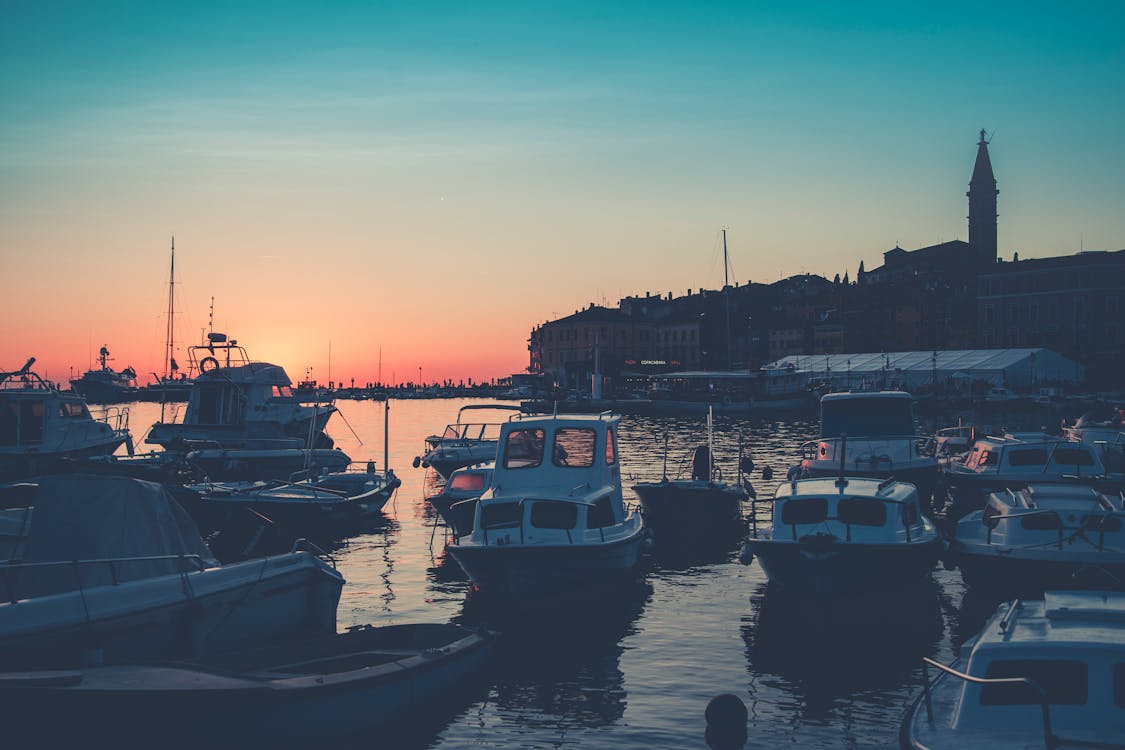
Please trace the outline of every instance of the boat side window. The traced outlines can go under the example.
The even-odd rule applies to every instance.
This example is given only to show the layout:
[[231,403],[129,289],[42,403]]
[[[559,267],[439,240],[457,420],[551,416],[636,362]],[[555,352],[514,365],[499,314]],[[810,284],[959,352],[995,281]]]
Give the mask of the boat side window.
[[1122,531],[1122,522],[1120,517],[1115,515],[1087,515],[1082,518],[1081,527],[1083,530],[1098,531],[1107,533],[1118,532]]
[[1020,520],[1022,528],[1026,530],[1036,531],[1059,530],[1062,526],[1061,519],[1057,513],[1053,512],[1046,512],[1042,513],[1034,513],[1026,515]]
[[85,416],[89,413],[83,404],[76,402],[64,402],[59,405],[59,416],[65,418],[80,418]]
[[987,527],[991,528],[995,528],[999,525],[998,517],[1004,514],[994,506],[990,504],[985,507],[982,516],[982,524]]
[[448,489],[452,490],[473,491],[484,490],[485,478],[484,474],[473,472],[471,473],[461,473],[457,474],[450,480]]
[[978,466],[995,466],[998,464],[999,456],[997,453],[983,449],[979,454],[976,464]]
[[1043,448],[1034,448],[1030,449],[1014,450],[1009,452],[1009,464],[1014,467],[1031,466],[1044,466],[1047,462],[1047,451]]
[[591,529],[602,528],[614,525],[615,521],[614,514],[608,497],[603,497],[596,502],[593,506],[588,508],[587,515],[587,528]]
[[576,526],[577,518],[577,505],[567,502],[545,501],[536,501],[532,506],[530,516],[531,526],[542,529],[572,529]]
[[539,466],[542,462],[545,438],[544,429],[522,429],[511,431],[508,435],[504,448],[504,467],[508,469],[531,468]]
[[883,502],[866,498],[841,498],[838,502],[837,517],[840,522],[853,525],[876,526],[884,526],[886,522],[886,507]]
[[[1088,697],[1088,671],[1086,662],[1071,660],[994,660],[988,666],[986,678],[1024,677],[1033,681],[1045,691],[1048,703],[1058,705],[1085,705]],[[981,690],[980,701],[982,705],[1023,705],[1040,703],[1037,691],[1028,686],[1020,684],[1006,685],[984,685]]]
[[13,445],[17,444],[18,423],[18,407],[16,402],[13,400],[6,403],[0,404],[0,445]]
[[828,504],[826,498],[810,498],[785,501],[782,507],[781,519],[783,524],[809,524],[823,522],[827,516]]
[[1113,697],[1114,705],[1119,708],[1125,708],[1125,663],[1118,663],[1113,665]]
[[554,443],[552,453],[552,462],[555,466],[579,468],[588,468],[593,465],[595,456],[596,434],[595,430],[587,428],[564,428],[556,429],[554,436]]
[[1057,464],[1064,466],[1090,466],[1094,465],[1094,460],[1090,453],[1086,450],[1080,448],[1068,447],[1059,447],[1052,453],[1052,461]]
[[912,502],[908,502],[903,505],[903,511],[904,523],[907,525],[913,525],[919,522],[919,510],[917,505]]
[[44,422],[45,405],[43,400],[25,400],[20,402],[19,430],[21,443],[33,443],[42,442],[44,435]]
[[616,431],[611,427],[607,429],[605,452],[605,464],[611,466],[616,463],[617,459]]
[[514,503],[495,503],[483,505],[481,509],[481,526],[487,529],[517,527],[522,523],[522,505]]

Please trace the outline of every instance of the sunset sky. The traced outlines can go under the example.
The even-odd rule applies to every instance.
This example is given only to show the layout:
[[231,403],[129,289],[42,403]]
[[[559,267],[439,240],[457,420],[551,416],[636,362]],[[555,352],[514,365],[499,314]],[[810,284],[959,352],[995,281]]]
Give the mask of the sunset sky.
[[770,281],[801,272],[833,274],[877,265],[895,243],[910,249],[966,236],[966,191],[980,127],[988,129],[999,190],[1000,256],[1027,258],[1125,246],[1125,3],[1002,2],[881,3],[615,2],[76,2],[5,0],[0,5],[0,369],[18,368],[29,355],[54,380],[88,368],[102,344],[144,376],[162,366],[170,236],[176,235],[178,348],[198,341],[214,297],[215,327],[244,342],[253,358],[282,363],[296,381],[309,366],[318,380],[342,379],[375,380],[381,348],[383,379],[493,378],[524,369],[531,327],[593,302],[614,304],[621,296],[721,286],[720,228],[729,227],[731,262],[738,281]]

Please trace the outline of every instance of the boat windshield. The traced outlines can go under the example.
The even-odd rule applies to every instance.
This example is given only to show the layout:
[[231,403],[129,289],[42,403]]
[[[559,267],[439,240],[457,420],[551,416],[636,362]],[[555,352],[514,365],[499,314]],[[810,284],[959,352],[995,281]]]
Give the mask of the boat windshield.
[[911,403],[908,399],[843,399],[821,402],[821,438],[836,438],[843,434],[859,437],[885,437],[914,435],[914,430]]
[[542,463],[544,448],[545,434],[543,429],[521,429],[512,431],[508,434],[504,449],[504,467],[509,469],[520,468],[530,468],[538,466]]

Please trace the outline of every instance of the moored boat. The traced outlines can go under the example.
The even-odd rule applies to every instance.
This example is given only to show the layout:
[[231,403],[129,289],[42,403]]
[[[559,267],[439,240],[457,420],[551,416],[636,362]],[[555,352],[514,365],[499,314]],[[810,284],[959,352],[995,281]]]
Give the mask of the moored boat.
[[[1125,748],[1125,711],[1122,699],[1125,671],[1125,592],[1074,592],[1047,592],[1042,600],[1018,600],[1001,605],[981,631],[962,645],[959,658],[949,666],[924,658],[923,689],[904,720],[900,737],[902,750],[1021,750],[1070,747]],[[930,667],[938,672],[932,682]]]
[[448,699],[467,688],[487,665],[492,635],[450,624],[407,624],[375,628],[367,626],[339,634],[179,662],[129,663],[62,670],[0,673],[0,713],[9,729],[8,737],[25,737],[42,747],[54,742],[93,746],[112,740],[113,745],[147,743],[196,747],[304,747],[340,737],[355,739],[359,734],[406,721],[418,721],[440,699]]
[[415,458],[414,466],[431,467],[443,477],[449,477],[454,470],[462,467],[495,460],[502,422],[468,422],[463,420],[466,413],[482,410],[520,412],[520,406],[501,404],[471,404],[460,407],[455,423],[448,424],[441,435],[431,435],[426,438],[426,451],[420,456]]
[[63,392],[30,369],[36,359],[30,358],[19,371],[0,372],[0,480],[9,480],[63,470],[69,460],[111,455],[124,443],[132,453],[132,443],[128,427],[128,407],[108,407],[98,419],[92,415],[84,399],[72,392]]
[[639,565],[646,534],[640,515],[624,507],[617,444],[618,415],[605,414],[540,417],[515,417],[502,425],[498,457],[491,486],[476,503],[472,532],[454,537],[447,549],[482,592],[501,597],[532,599],[568,591],[589,590],[632,577]]
[[1059,587],[1125,588],[1125,498],[1101,493],[1092,488],[1079,485],[1033,484],[1019,490],[1002,490],[991,493],[984,509],[970,513],[956,524],[949,551],[968,585],[1016,595],[1036,595],[1045,589]]
[[824,594],[875,584],[919,580],[931,572],[941,550],[941,537],[931,521],[922,515],[917,489],[911,484],[890,480],[844,477],[835,480],[823,479],[794,480],[779,486],[773,499],[773,528],[757,530],[744,542],[741,558],[745,565],[756,559],[771,582]]
[[820,439],[806,442],[802,447],[803,461],[794,471],[801,477],[829,477],[839,474],[845,435],[847,446],[847,460],[844,470],[845,476],[882,479],[893,478],[916,486],[924,507],[928,508],[938,479],[938,464],[932,450],[932,441],[915,433],[912,395],[902,391],[848,391],[826,394],[820,400]]
[[334,632],[336,609],[343,583],[341,574],[305,550],[220,567],[183,509],[161,485],[118,477],[66,475],[36,479],[0,496],[4,507],[26,509],[20,535],[6,544],[7,559],[0,561],[0,667],[8,669],[65,666],[88,662],[152,658],[184,658],[279,639]]
[[495,462],[488,462],[460,468],[452,472],[442,491],[426,499],[438,512],[454,534],[460,535],[471,532],[476,501],[491,485]]
[[91,403],[108,404],[132,401],[136,399],[139,391],[136,379],[136,373],[131,366],[119,371],[114,370],[109,366],[110,352],[104,344],[99,351],[99,368],[86,371],[81,377],[70,381],[70,385],[74,391]]

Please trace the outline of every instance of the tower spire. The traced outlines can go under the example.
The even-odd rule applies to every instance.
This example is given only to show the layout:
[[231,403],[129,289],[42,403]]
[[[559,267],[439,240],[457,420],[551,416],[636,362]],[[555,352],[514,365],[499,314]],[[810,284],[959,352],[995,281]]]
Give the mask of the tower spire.
[[986,131],[981,128],[976,159],[967,194],[969,211],[968,220],[968,235],[969,243],[974,249],[981,265],[995,264],[998,253],[997,228],[997,183],[993,172],[988,149],[989,141],[986,137]]

